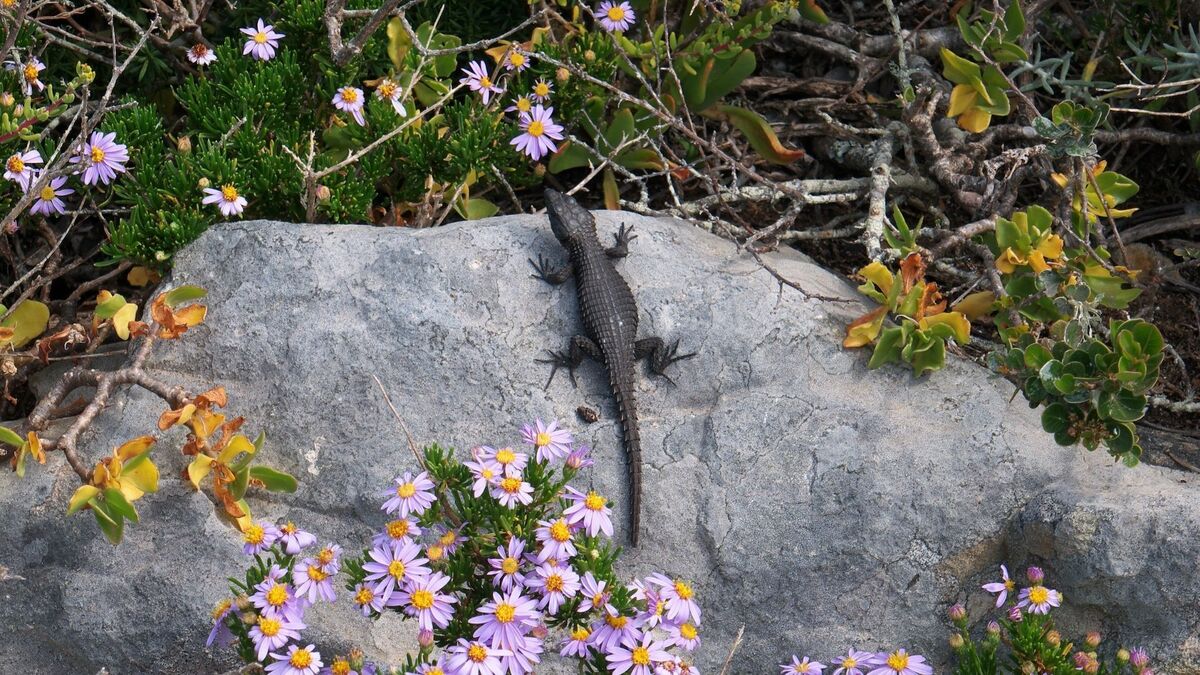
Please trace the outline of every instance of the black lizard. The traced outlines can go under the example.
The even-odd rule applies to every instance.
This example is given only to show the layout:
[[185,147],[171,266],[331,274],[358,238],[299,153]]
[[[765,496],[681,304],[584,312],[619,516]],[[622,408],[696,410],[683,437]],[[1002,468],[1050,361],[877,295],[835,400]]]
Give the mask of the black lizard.
[[545,193],[550,224],[556,237],[569,253],[569,264],[553,270],[545,257],[539,254],[537,261],[530,260],[539,278],[557,286],[574,276],[586,335],[572,336],[567,351],[550,351],[551,358],[538,361],[554,364],[547,387],[560,367],[567,368],[574,384],[574,369],[588,356],[602,362],[609,373],[611,389],[617,404],[630,474],[630,542],[634,547],[638,544],[641,494],[641,450],[635,395],[635,365],[638,360],[648,359],[652,373],[668,378],[664,370],[672,363],[695,355],[678,353],[678,341],[668,346],[659,336],[637,339],[638,309],[629,285],[616,270],[611,260],[628,255],[628,243],[636,237],[623,223],[616,235],[616,244],[606,250],[598,239],[593,215],[570,197],[549,188]]

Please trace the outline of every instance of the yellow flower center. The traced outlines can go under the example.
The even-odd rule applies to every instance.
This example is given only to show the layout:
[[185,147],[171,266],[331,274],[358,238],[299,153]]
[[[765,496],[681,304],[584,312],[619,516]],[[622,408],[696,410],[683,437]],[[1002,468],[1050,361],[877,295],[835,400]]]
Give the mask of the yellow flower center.
[[593,606],[599,607],[598,606],[604,603],[604,595],[601,593],[596,593],[591,598]]
[[253,41],[258,44],[264,44],[268,41],[268,37],[266,33],[259,31],[253,37]]
[[350,88],[346,88],[341,91],[341,96],[344,102],[348,103],[352,103],[356,102],[358,98],[358,94],[354,89]]
[[298,649],[297,651],[293,652],[289,659],[289,664],[296,668],[306,668],[310,666],[312,662],[312,654],[306,649]]
[[267,637],[273,637],[278,634],[282,627],[281,621],[276,619],[260,616],[258,621],[259,625],[259,629],[262,634]]
[[299,529],[291,522],[289,522],[280,528],[283,534],[291,535],[296,533]]
[[642,646],[638,646],[633,649],[630,657],[633,664],[637,666],[646,666],[650,664],[650,655],[648,649]]
[[[57,196],[53,188],[49,186],[46,186],[41,189],[39,195],[42,201],[52,201]],[[257,543],[256,541],[251,543]]]
[[479,80],[481,88],[489,88],[493,85],[489,77],[485,75],[486,76],[481,76]]
[[398,485],[395,493],[401,498],[407,499],[414,496],[416,491],[415,484],[412,482],[408,482]]
[[277,585],[272,586],[265,596],[268,603],[273,606],[282,606],[288,599],[288,592],[286,587],[277,584]]
[[30,82],[37,81],[39,72],[37,68],[33,63],[25,64],[23,71],[23,75],[26,80]]
[[688,600],[692,598],[693,594],[693,590],[687,583],[680,581],[675,581],[674,588],[677,595],[684,600]]
[[515,103],[516,109],[520,112],[529,112],[532,108],[532,104],[529,98],[522,96],[517,99]]
[[25,170],[25,164],[19,155],[14,154],[7,160],[6,165],[7,170],[13,173],[19,174]]
[[1044,586],[1034,586],[1030,589],[1028,597],[1031,602],[1035,604],[1043,604],[1047,602],[1049,598],[1049,592]]
[[208,53],[208,48],[203,44],[197,43],[199,44],[194,45],[191,51],[197,57],[202,57]]
[[618,22],[624,20],[626,16],[625,10],[619,6],[612,6],[607,12],[607,16],[611,21]]
[[377,90],[382,98],[390,99],[394,97],[398,89],[396,83],[389,81],[385,81],[379,85]]
[[546,580],[545,587],[548,592],[558,592],[562,591],[564,583],[562,577],[557,574],[551,574]]
[[448,546],[452,545],[455,541],[457,537],[456,533],[453,531],[449,531],[441,536],[438,542],[444,546]]
[[514,67],[518,68],[525,64],[526,60],[525,56],[519,53],[514,52],[509,54],[509,63]]
[[569,528],[564,520],[560,519],[552,524],[549,529],[549,532],[551,536],[556,542],[563,543],[568,541],[571,536]]
[[246,527],[243,535],[245,543],[256,545],[260,544],[265,539],[265,533],[263,528],[255,523]]
[[500,486],[503,491],[510,494],[514,494],[518,492],[522,481],[518,478],[512,477],[508,477],[501,481]]
[[544,81],[540,81],[534,85],[534,92],[537,96],[544,97],[550,94],[550,85]]
[[496,608],[495,612],[496,620],[503,624],[511,623],[515,616],[515,606],[507,603],[500,603]]
[[327,547],[323,549],[317,554],[316,559],[320,566],[325,566],[331,564],[335,555],[332,549]]
[[90,153],[90,158],[93,164],[101,163],[105,158],[105,152],[99,147],[93,146]]
[[574,629],[571,634],[572,639],[578,641],[582,641],[587,640],[590,636],[590,630],[585,627],[580,627]]
[[887,658],[886,663],[889,668],[898,672],[902,671],[907,668],[909,659],[908,655],[898,651],[891,654]]
[[221,189],[222,198],[228,202],[233,202],[237,200],[239,193],[235,187],[227,184],[222,186]]
[[406,536],[410,529],[410,525],[408,521],[404,519],[398,519],[389,522],[386,527],[389,537],[396,539]]
[[444,547],[435,544],[427,547],[426,552],[426,556],[432,561],[440,560],[443,556],[444,552]]
[[343,659],[336,659],[330,666],[330,671],[331,675],[349,675],[352,671],[349,662]]
[[620,615],[613,615],[609,614],[605,618],[607,624],[611,627],[619,630],[624,628],[628,621],[627,617]]
[[854,668],[858,665],[856,659],[851,657],[847,657],[841,661],[841,666],[845,669],[849,669]]
[[519,568],[519,563],[514,557],[505,557],[501,564],[501,569],[505,575],[510,575],[515,574]]
[[232,601],[228,599],[225,599],[216,604],[212,610],[211,615],[214,620],[218,619],[222,615],[231,607]]
[[472,644],[467,651],[467,658],[472,661],[477,663],[481,663],[485,661],[488,655],[488,650],[483,645],[477,644]]
[[[536,435],[535,442],[536,446],[541,447],[548,446],[551,442],[551,437],[549,433],[541,432]],[[543,131],[541,122],[535,121],[530,125],[529,130],[532,135],[540,135]],[[536,125],[536,132],[534,129],[534,125]]]
[[697,631],[696,627],[689,623],[685,623],[680,626],[680,635],[685,639],[690,640],[695,639],[697,635]]
[[662,616],[665,609],[665,602],[659,600],[655,605],[655,616]]
[[481,477],[490,482],[495,476],[495,472],[489,468],[484,467],[480,473]]
[[443,669],[437,667],[433,667],[425,671],[425,675],[446,675]]
[[595,511],[600,511],[606,506],[606,500],[595,492],[589,492],[585,500],[585,507],[590,510]]
[[401,561],[397,560],[393,560],[388,567],[388,574],[398,580],[402,579],[406,570],[405,564]]
[[497,451],[495,457],[496,461],[502,465],[506,465],[515,461],[516,457],[515,453],[510,448],[504,448]]
[[319,582],[323,581],[329,577],[329,574],[317,566],[309,566],[307,572],[308,578],[315,582]]
[[422,589],[414,591],[411,595],[411,604],[419,610],[427,610],[433,607],[434,601],[434,597],[433,593],[427,590]]
[[363,586],[355,593],[355,602],[360,605],[365,605],[370,603],[374,598],[374,591],[369,587]]

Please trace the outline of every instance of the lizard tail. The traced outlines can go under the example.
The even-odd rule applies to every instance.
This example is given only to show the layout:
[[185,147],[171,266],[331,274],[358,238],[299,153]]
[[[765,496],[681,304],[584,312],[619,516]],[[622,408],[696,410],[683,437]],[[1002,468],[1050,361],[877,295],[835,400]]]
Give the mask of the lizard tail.
[[629,522],[630,529],[629,533],[631,546],[636,547],[639,541],[642,481],[642,459],[635,397],[632,391],[626,391],[626,387],[618,384],[615,377],[612,380],[612,386],[620,418],[623,439],[626,451],[630,479]]

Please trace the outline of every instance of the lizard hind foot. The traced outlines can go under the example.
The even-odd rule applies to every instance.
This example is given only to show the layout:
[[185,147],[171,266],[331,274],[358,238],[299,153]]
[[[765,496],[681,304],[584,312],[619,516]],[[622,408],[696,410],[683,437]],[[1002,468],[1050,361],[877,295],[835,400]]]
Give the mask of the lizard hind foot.
[[539,363],[549,364],[553,367],[543,390],[548,389],[559,369],[564,368],[567,370],[573,386],[578,388],[575,372],[578,362],[571,357],[567,352],[560,351],[546,350],[550,358],[534,360]]

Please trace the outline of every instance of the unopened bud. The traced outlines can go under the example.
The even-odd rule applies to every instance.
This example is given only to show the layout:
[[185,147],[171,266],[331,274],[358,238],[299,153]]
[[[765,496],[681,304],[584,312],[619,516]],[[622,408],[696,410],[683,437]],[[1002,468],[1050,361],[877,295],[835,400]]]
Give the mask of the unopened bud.
[[964,640],[961,634],[957,633],[953,633],[949,638],[949,644],[952,649],[958,649],[962,648],[964,644]]
[[0,106],[6,107],[12,107],[15,103],[15,99],[11,92],[6,91],[0,94]]
[[565,68],[561,67],[556,70],[555,78],[559,83],[563,83],[567,82],[570,78],[570,72]]
[[421,629],[418,634],[418,644],[423,648],[430,648],[434,643],[434,636],[432,631],[427,629]]
[[1090,674],[1088,675],[1093,675],[1099,671],[1100,664],[1098,660],[1094,658],[1088,660],[1088,662],[1084,668],[1084,672]]
[[198,187],[202,189],[210,187],[212,184],[210,180],[206,177],[202,177],[198,182]]
[[967,617],[967,613],[964,606],[957,602],[948,609],[948,615],[951,620],[956,621],[961,621]]
[[192,150],[192,143],[190,137],[184,136],[177,141],[177,150],[182,154],[189,154]]
[[1061,644],[1061,634],[1056,630],[1051,630],[1046,633],[1045,638],[1046,642],[1051,645],[1056,647]]
[[253,625],[257,623],[259,617],[257,613],[252,611],[251,611],[241,613],[240,617],[242,622],[247,625]]
[[239,611],[245,611],[251,608],[251,603],[249,599],[246,595],[242,595],[236,598],[235,603]]
[[1077,652],[1072,655],[1072,659],[1077,669],[1080,670],[1084,669],[1090,660],[1090,657],[1085,653]]
[[1040,567],[1032,566],[1027,571],[1027,575],[1028,579],[1032,584],[1039,585],[1043,582],[1045,577],[1044,572]]
[[1131,656],[1129,651],[1125,649],[1119,649],[1116,654],[1116,658],[1118,662],[1128,662]]
[[324,203],[328,202],[332,195],[330,188],[327,186],[322,184],[317,187],[316,192],[316,196],[319,202]]
[[1037,671],[1037,667],[1031,662],[1026,661],[1022,663],[1020,668],[1021,672],[1025,675],[1034,675]]
[[987,625],[986,630],[991,635],[999,635],[1001,631],[1001,627],[998,623],[994,621],[990,621]]
[[1023,614],[1019,607],[1013,607],[1009,610],[1008,617],[1012,622],[1019,622],[1022,620]]
[[1098,646],[1101,642],[1101,636],[1099,632],[1093,631],[1088,633],[1085,637],[1085,641],[1088,646],[1094,648]]
[[15,106],[13,111],[13,115],[18,118],[23,117],[25,110],[24,104],[19,104]]
[[544,624],[539,624],[531,630],[531,635],[536,638],[540,640],[544,640],[548,636],[549,632],[548,627]]
[[585,51],[583,58],[587,62],[594,62],[596,59],[596,54],[593,50],[589,49]]
[[545,175],[546,171],[545,165],[539,163],[535,166],[534,170],[537,177],[541,177]]
[[352,669],[356,671],[362,671],[365,656],[362,650],[356,647],[351,649],[347,657],[347,659],[350,663]]

